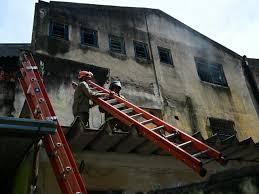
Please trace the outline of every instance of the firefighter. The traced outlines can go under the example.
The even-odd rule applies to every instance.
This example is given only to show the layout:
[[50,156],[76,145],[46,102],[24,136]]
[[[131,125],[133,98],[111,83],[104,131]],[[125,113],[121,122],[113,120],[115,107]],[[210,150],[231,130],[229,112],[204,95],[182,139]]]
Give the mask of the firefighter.
[[124,96],[120,95],[121,87],[122,89],[121,82],[119,81],[114,81],[110,84],[109,88],[111,92],[114,92],[114,94],[120,96],[118,97],[124,98]]
[[[105,113],[105,122],[103,126],[110,136],[111,135],[115,132],[124,131],[124,132],[129,130],[128,129],[127,126],[122,123],[117,119],[115,118],[110,114],[106,112]],[[110,95],[116,95],[124,99],[126,98],[120,94],[121,88],[122,88],[121,83],[120,81],[114,81],[110,84],[109,88],[110,92]],[[104,112],[104,110],[100,108],[100,111],[103,112]]]
[[91,90],[89,86],[86,81],[89,80],[91,80],[93,78],[93,74],[91,72],[87,71],[80,71],[78,75],[79,84],[77,84],[74,82],[73,81],[72,85],[75,90],[74,93],[74,97],[73,106],[72,108],[74,117],[80,117],[80,118],[83,123],[85,127],[89,127],[89,110],[91,107],[89,100],[90,102],[90,96],[94,96],[98,97],[105,96],[105,94],[99,94]]

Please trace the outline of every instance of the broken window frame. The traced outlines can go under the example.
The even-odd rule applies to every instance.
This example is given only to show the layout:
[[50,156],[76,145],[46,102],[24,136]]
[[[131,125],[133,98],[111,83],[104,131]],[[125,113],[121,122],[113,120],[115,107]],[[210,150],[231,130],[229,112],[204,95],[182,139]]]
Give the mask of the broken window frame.
[[[83,28],[82,27],[80,31],[81,43],[83,45],[85,45],[93,47],[98,47],[98,31],[91,29]],[[91,38],[93,39],[91,41],[87,41],[85,36],[87,35],[92,36]]]
[[200,58],[195,58],[196,68],[197,68],[197,72],[202,82],[203,81],[209,83],[226,87],[228,87],[227,81],[224,72],[223,67],[221,64],[215,63],[210,63]]
[[[134,45],[135,57],[141,59],[149,60],[150,58],[148,49],[148,45],[146,43],[137,41],[134,40],[133,43]],[[142,51],[140,50],[143,49]]]
[[158,49],[158,55],[159,53],[160,62],[163,63],[173,65],[173,62],[171,53],[170,49],[165,48],[157,46],[159,47],[157,47]]
[[209,117],[209,126],[213,135],[217,135],[221,142],[224,142],[229,139],[235,136],[236,136],[235,124],[234,121],[230,120],[221,119],[217,118]]
[[66,40],[68,41],[69,39],[69,26],[66,24],[58,22],[52,21],[50,21],[49,26],[49,36],[53,38],[61,39]]
[[125,42],[123,37],[116,36],[112,35],[109,35],[109,45],[110,51],[117,53],[124,54],[126,54],[125,46]]

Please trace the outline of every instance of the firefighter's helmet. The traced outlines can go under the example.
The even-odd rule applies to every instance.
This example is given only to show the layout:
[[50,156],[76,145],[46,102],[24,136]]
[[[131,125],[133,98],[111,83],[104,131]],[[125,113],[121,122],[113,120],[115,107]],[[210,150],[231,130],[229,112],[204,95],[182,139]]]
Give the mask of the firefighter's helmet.
[[121,82],[119,81],[114,81],[110,84],[109,89],[112,90],[112,88],[117,87],[118,87],[120,91],[121,89],[122,85],[121,87]]
[[92,78],[93,76],[93,74],[89,71],[79,71],[78,78],[78,79],[87,78]]

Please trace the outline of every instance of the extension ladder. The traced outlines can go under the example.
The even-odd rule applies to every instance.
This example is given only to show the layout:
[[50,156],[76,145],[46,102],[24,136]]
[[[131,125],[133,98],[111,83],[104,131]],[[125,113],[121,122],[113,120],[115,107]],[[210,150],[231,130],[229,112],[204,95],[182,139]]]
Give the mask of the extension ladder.
[[[210,160],[215,160],[222,164],[222,165],[226,163],[221,153],[210,147],[202,142],[187,134],[147,112],[137,106],[118,96],[114,94],[108,97],[90,97],[93,101],[106,111],[125,124],[129,126],[134,126],[138,131],[142,135],[152,142],[160,147],[164,150],[183,162],[190,167],[195,171],[201,176],[205,176],[207,170],[203,167],[204,163],[201,159],[203,157],[207,158]],[[111,92],[90,81],[86,81],[90,87],[90,89],[101,94],[106,94]]]
[[30,110],[35,120],[52,120],[56,122],[56,133],[52,135],[44,135],[42,140],[54,172],[60,188],[63,194],[87,194],[86,188],[77,168],[77,166],[71,151],[63,133],[62,129],[57,119],[52,106],[49,99],[38,68],[35,62],[31,53],[27,52],[23,52],[20,57],[20,69],[21,75],[19,79],[21,85],[27,101]]

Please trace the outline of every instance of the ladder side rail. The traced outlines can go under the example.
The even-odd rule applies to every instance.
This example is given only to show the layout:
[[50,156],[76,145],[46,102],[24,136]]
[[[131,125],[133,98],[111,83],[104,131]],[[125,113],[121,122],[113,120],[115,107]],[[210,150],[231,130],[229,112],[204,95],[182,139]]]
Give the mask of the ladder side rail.
[[150,130],[145,126],[141,126],[141,124],[137,123],[134,125],[138,125],[138,128],[145,128],[145,132],[142,134],[145,136],[150,140],[169,153],[177,159],[180,160],[195,171],[200,175],[203,176],[206,174],[206,169],[203,168],[202,163],[200,160],[195,157],[194,157],[183,149],[179,147],[172,142],[164,138],[160,135]]
[[[191,136],[186,133],[185,133],[160,119],[147,112],[135,105],[119,97],[114,95],[114,98],[116,98],[119,104],[120,103],[125,103],[125,106],[128,107],[133,107],[135,112],[138,113],[143,113],[149,118],[153,119],[155,125],[164,125],[167,132],[171,133],[175,132],[179,133],[180,138],[185,141],[192,141],[192,144],[195,149],[197,149],[197,151],[203,151],[209,149],[209,150],[207,153],[210,157],[215,159],[222,163],[224,163],[224,159],[222,158],[222,154],[213,148],[207,145]],[[109,91],[96,84],[91,81],[88,81],[89,84],[99,88],[101,90],[108,93]]]
[[[66,193],[71,193],[80,192],[79,187],[82,192],[86,193],[86,190],[82,190],[79,184],[80,179],[79,181],[76,177],[76,173],[70,173],[65,179],[60,176],[60,172],[66,172],[67,166],[71,166],[73,170],[78,168],[73,168],[73,167],[67,155],[68,153],[73,154],[71,152],[67,152],[64,147],[61,146],[59,149],[55,150],[56,148],[55,142],[62,142],[62,144],[67,143],[66,141],[62,141],[60,137],[60,133],[63,134],[62,129],[57,121],[57,133],[54,135],[46,135],[43,139],[44,145],[48,154],[52,154],[54,152],[59,153],[58,156],[60,157],[50,157],[50,160],[55,173],[58,180],[58,182],[63,193],[68,194]],[[37,65],[33,64],[29,61],[28,56],[24,55],[26,61],[22,61],[23,68],[21,68],[22,76],[25,71],[24,79],[21,79],[21,83],[28,102],[32,105],[31,109],[37,106],[37,103],[39,103],[39,107],[42,114],[40,118],[34,115],[35,119],[45,119],[49,116],[54,116],[55,114],[52,107],[52,115],[50,112],[46,100],[49,101],[47,94],[44,95],[45,88],[42,82],[40,85],[41,78],[36,78],[36,80],[31,82],[30,77],[35,78],[36,77],[35,73],[40,73],[37,71],[32,70],[26,71],[26,67],[35,66]],[[32,86],[37,86],[37,82],[40,86],[40,89],[38,92],[34,92],[33,95],[28,95],[26,91],[27,91],[28,87],[24,87],[27,85],[32,84]],[[43,101],[37,102],[37,99],[43,99]]]
[[[86,189],[84,183],[77,167],[76,163],[74,159],[70,148],[66,140],[65,136],[61,127],[59,123],[57,121],[57,130],[58,132],[64,147],[69,160],[77,178],[79,186],[80,186],[81,190],[86,191]],[[39,71],[35,71],[35,75],[37,79],[41,89],[44,97],[46,101],[48,108],[52,117],[56,117],[55,113],[48,96],[47,93],[46,89],[44,85],[41,77],[39,73]],[[31,53],[30,54],[28,59],[32,65],[36,66],[36,63]]]
[[[70,162],[70,164],[72,168],[75,172],[75,174],[77,178],[78,183],[81,189],[82,190],[86,192],[86,187],[85,189],[84,183],[81,177],[71,151],[69,146],[65,138],[64,134],[60,125],[58,121],[57,124],[57,130],[60,138],[66,151],[66,153]],[[34,72],[39,84],[45,99],[48,107],[50,111],[51,116],[56,117],[54,110],[51,104],[48,96],[44,85],[42,81],[42,79],[39,73],[39,71],[36,71]],[[30,57],[28,59],[35,67],[36,65],[34,59],[30,53]]]
[[[50,135],[47,135],[43,137],[43,140],[44,146],[47,152],[47,154],[49,154],[55,149],[54,146],[53,141],[51,141],[51,139]],[[58,161],[59,163],[58,158],[57,158],[53,157],[55,158],[50,158],[50,161],[52,165],[52,167],[57,178],[58,176],[59,178],[61,170],[62,171],[64,171],[64,168],[61,167],[61,165],[57,165]],[[70,186],[66,183],[62,181],[58,181],[60,187],[63,193],[69,193],[67,192],[68,190],[70,194],[71,192],[72,194],[72,190]],[[31,96],[25,93],[26,99],[29,104],[30,109],[33,110],[33,107],[37,107],[35,105],[35,103]],[[26,85],[27,85],[23,79],[20,79],[20,82],[23,88],[23,91],[27,91],[27,89]],[[34,113],[33,116],[36,119],[43,119],[45,118],[36,117]],[[57,161],[53,161],[56,159]]]
[[[142,124],[134,119],[129,117],[128,115],[118,110],[104,100],[100,98],[92,98],[92,99],[95,103],[100,105],[104,110],[112,114],[113,114],[114,117],[119,118],[122,120],[120,121],[125,121],[131,124],[133,124],[140,130],[141,130],[143,135],[150,140],[171,154],[176,158],[182,161],[187,165],[197,172],[201,175],[207,171],[203,167],[202,169],[202,164],[200,160],[194,157],[190,154],[184,150],[178,147],[174,144],[153,131],[152,131]],[[126,124],[128,123],[123,123]]]

